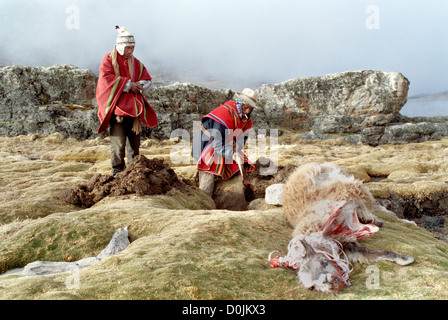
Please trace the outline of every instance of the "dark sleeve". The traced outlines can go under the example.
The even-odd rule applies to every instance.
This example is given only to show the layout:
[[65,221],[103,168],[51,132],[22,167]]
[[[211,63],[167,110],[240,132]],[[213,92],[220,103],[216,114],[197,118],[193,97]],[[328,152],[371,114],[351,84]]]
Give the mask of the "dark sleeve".
[[204,128],[211,134],[210,140],[215,151],[219,156],[223,156],[227,159],[232,159],[233,154],[234,152],[233,148],[233,144],[226,145],[226,127],[218,122],[213,120],[209,118],[204,121],[203,124]]

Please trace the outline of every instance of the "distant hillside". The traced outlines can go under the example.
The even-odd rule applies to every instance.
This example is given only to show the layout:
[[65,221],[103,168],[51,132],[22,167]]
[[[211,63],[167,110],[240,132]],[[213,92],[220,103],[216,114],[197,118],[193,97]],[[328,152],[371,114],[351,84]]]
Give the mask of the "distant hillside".
[[448,91],[443,91],[445,92],[434,93],[436,94],[422,94],[411,96],[408,99],[408,101],[424,101],[443,100],[448,100]]

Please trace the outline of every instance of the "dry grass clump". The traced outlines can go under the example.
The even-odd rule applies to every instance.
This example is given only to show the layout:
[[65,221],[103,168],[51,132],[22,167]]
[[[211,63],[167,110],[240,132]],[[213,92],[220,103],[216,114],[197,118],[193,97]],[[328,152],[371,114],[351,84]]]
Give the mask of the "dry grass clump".
[[54,158],[55,161],[68,162],[74,161],[75,162],[83,162],[94,163],[110,159],[110,148],[93,146],[94,147],[82,147],[68,151],[64,151],[56,155]]

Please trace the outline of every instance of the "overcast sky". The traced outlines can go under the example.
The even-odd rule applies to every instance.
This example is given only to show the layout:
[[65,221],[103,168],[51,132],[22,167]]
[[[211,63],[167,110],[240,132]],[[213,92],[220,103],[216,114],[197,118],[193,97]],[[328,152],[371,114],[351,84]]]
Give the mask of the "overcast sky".
[[155,74],[172,72],[185,81],[214,80],[226,87],[237,90],[250,85],[255,89],[262,83],[277,83],[293,78],[315,76],[351,70],[370,69],[402,72],[411,82],[409,95],[448,91],[448,27],[448,1],[443,0],[146,0],[0,0],[0,63],[39,66],[50,66],[56,64],[71,64],[97,72],[101,60],[114,46],[117,34],[115,25],[125,26],[134,34],[136,41],[135,55]]

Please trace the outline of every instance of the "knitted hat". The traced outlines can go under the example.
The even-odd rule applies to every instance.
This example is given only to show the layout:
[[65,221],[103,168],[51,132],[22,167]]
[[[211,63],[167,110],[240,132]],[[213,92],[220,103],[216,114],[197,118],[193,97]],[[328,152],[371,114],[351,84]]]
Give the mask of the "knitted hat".
[[127,46],[135,46],[135,40],[133,35],[124,27],[115,26],[118,32],[118,35],[116,41],[116,47],[119,54],[122,55],[124,54],[124,48]]

